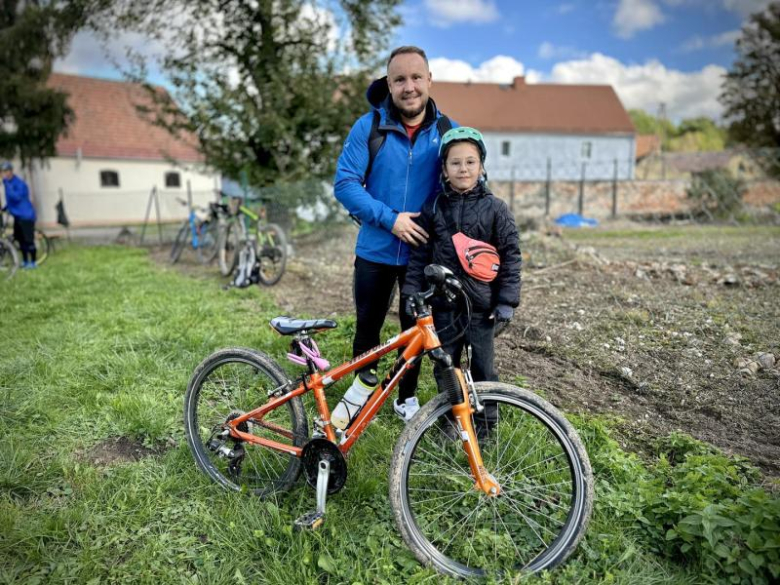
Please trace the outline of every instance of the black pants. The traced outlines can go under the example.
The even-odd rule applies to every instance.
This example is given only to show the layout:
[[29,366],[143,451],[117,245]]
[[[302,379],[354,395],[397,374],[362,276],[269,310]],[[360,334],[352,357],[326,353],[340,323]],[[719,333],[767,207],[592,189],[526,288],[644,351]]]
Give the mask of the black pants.
[[37,254],[34,240],[35,224],[34,220],[25,220],[14,217],[14,226],[13,231],[14,239],[18,241],[23,257],[24,262],[30,261],[35,262]]
[[[440,311],[434,313],[434,322],[442,344],[442,348],[451,356],[455,367],[461,367],[462,357],[467,342],[471,344],[472,350],[470,368],[474,382],[487,381],[499,381],[494,368],[494,333],[495,321],[490,318],[491,313],[473,313],[470,326],[463,331],[467,324],[466,315],[458,311]],[[482,414],[475,414],[475,419],[478,426],[484,424],[489,427],[495,424],[498,419],[496,404],[487,404]],[[438,382],[440,373],[434,367],[434,374]]]
[[[406,272],[406,266],[395,266],[377,263],[357,257],[355,261],[354,286],[354,296],[357,320],[355,337],[353,343],[353,358],[380,344],[380,332],[388,311],[392,292],[396,281],[400,291],[404,283]],[[415,395],[420,367],[420,362],[405,375],[399,385],[399,403]],[[414,319],[404,314],[402,300],[398,294],[400,320],[402,329],[406,329],[414,325]]]

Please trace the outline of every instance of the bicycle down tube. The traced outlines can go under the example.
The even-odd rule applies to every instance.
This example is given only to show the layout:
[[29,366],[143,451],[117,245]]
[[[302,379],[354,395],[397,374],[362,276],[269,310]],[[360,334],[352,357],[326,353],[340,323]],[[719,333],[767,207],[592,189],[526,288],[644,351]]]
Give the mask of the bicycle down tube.
[[435,330],[431,315],[418,320],[416,325],[402,332],[385,343],[357,357],[322,374],[313,372],[306,383],[301,383],[296,389],[260,407],[227,422],[232,437],[281,451],[301,457],[302,452],[301,448],[266,439],[238,430],[240,424],[251,419],[252,424],[264,425],[262,420],[265,415],[295,397],[300,396],[309,391],[313,391],[321,420],[325,422],[325,434],[329,441],[336,443],[337,438],[330,420],[330,415],[325,396],[325,388],[340,380],[347,375],[371,363],[396,349],[406,347],[383,381],[370,397],[354,420],[349,424],[338,446],[343,453],[347,453],[351,447],[388,397],[405,373],[423,353],[437,348],[441,345]]

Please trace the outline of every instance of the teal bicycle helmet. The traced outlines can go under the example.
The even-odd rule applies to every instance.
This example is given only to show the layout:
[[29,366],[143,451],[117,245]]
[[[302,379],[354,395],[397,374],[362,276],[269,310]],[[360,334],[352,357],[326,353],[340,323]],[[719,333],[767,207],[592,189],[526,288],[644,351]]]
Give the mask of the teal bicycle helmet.
[[484,165],[487,153],[482,134],[476,129],[469,127],[458,127],[451,129],[445,133],[441,140],[439,150],[439,155],[442,160],[445,158],[448,150],[454,143],[465,141],[472,142],[477,146],[480,153],[481,163]]

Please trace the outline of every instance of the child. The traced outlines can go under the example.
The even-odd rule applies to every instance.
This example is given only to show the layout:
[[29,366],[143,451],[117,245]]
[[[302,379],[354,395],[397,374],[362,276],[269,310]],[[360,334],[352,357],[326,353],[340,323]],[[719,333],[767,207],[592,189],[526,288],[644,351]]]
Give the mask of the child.
[[[467,324],[465,310],[462,306],[450,306],[442,299],[433,299],[434,321],[445,351],[451,355],[455,366],[460,367],[462,351],[467,342],[472,346],[471,370],[474,381],[495,381],[493,336],[495,323],[510,320],[519,302],[521,279],[521,258],[518,233],[513,217],[505,203],[493,195],[485,185],[486,175],[484,167],[486,150],[481,133],[473,128],[459,127],[448,131],[441,139],[440,152],[442,167],[443,190],[425,205],[416,221],[429,235],[428,243],[412,248],[402,295],[407,296],[428,288],[423,271],[428,264],[439,264],[451,270],[462,284],[472,304],[471,322]],[[475,271],[464,258],[464,246],[484,248],[483,243],[493,245],[492,262]],[[465,334],[457,337],[468,324]],[[403,306],[411,308],[408,300]]]

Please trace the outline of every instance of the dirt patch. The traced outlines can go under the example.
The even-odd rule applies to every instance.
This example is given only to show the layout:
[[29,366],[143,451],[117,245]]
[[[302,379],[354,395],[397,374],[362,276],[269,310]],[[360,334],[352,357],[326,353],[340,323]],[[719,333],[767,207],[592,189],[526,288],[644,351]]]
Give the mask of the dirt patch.
[[[738,366],[769,353],[780,363],[780,293],[778,263],[780,256],[780,232],[777,228],[705,229],[698,227],[632,231],[627,225],[616,238],[602,231],[567,233],[558,231],[525,233],[522,244],[524,260],[522,305],[510,327],[496,341],[496,358],[501,380],[520,380],[567,411],[619,415],[623,420],[621,441],[641,451],[654,438],[678,429],[730,452],[748,457],[771,475],[780,476],[780,372],[776,366],[749,370]],[[346,226],[326,229],[294,240],[294,255],[281,282],[267,290],[286,314],[334,317],[353,314],[352,283],[356,229]],[[179,269],[200,276],[216,272],[185,261]]]
[[129,439],[125,437],[106,439],[81,454],[81,458],[93,465],[101,467],[121,463],[134,462],[146,457],[157,455],[161,451],[148,448],[138,442]]

